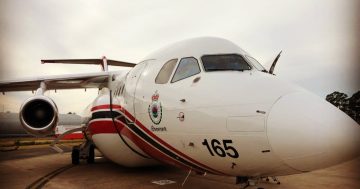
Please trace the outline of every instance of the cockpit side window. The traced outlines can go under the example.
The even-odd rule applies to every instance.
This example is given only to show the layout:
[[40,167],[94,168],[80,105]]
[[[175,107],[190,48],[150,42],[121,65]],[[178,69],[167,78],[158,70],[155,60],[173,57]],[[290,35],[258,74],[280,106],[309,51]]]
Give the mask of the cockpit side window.
[[246,56],[246,57],[255,68],[260,71],[266,71],[266,70],[255,58],[248,56]]
[[174,75],[171,81],[173,83],[186,78],[190,77],[199,73],[200,73],[200,68],[197,59],[196,59],[193,57],[190,57],[186,58],[182,58],[179,63]]
[[177,59],[172,59],[165,63],[159,72],[155,80],[155,83],[158,84],[166,84],[169,80],[172,73],[176,65],[177,61]]
[[251,70],[250,66],[242,56],[237,54],[222,54],[220,55],[205,55],[201,57],[205,71],[209,72],[212,71],[238,71]]

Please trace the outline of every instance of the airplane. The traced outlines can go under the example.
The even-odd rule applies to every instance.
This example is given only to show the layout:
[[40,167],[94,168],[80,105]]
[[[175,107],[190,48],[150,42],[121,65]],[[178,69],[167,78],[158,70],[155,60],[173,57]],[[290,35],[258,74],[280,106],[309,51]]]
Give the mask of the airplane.
[[[88,163],[94,163],[94,148],[98,149],[108,159],[122,166],[133,167],[149,166],[161,163],[171,165],[200,174],[212,174],[236,177],[236,184],[245,189],[252,182],[256,182],[263,178],[303,173],[332,166],[358,157],[360,153],[360,126],[347,115],[323,99],[296,85],[278,78],[273,72],[280,53],[276,58],[269,71],[248,53],[232,42],[225,39],[213,37],[201,37],[181,41],[158,50],[149,55],[137,64],[103,58],[99,59],[61,59],[41,60],[42,63],[88,64],[100,64],[103,71],[95,73],[61,75],[0,82],[0,92],[23,91],[36,91],[35,95],[26,100],[20,108],[20,120],[25,130],[33,135],[42,136],[53,132],[58,120],[58,111],[56,103],[50,98],[44,95],[45,91],[50,90],[99,88],[98,96],[86,108],[81,128],[86,138],[86,142],[80,146],[74,147],[72,151],[72,164],[79,164],[81,159],[86,159]],[[109,71],[108,66],[130,67],[130,70]]]

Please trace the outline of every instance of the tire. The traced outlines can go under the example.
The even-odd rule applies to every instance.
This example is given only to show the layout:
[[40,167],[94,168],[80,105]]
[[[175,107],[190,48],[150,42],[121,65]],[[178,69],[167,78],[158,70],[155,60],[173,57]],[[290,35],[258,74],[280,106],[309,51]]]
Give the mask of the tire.
[[89,153],[87,159],[87,163],[90,164],[94,163],[95,161],[95,146],[94,145],[90,145],[89,149]]
[[78,147],[76,146],[74,147],[73,147],[71,156],[72,158],[72,164],[74,165],[78,165],[80,162],[80,151]]

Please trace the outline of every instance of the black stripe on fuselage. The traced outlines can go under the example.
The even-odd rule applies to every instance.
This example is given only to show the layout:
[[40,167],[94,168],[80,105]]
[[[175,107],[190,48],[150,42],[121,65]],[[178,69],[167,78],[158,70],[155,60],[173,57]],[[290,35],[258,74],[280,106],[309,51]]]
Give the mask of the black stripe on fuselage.
[[158,150],[163,153],[177,161],[178,161],[192,168],[194,168],[201,171],[207,172],[209,171],[206,171],[202,168],[192,163],[177,155],[171,151],[161,145],[146,134],[142,131],[136,126],[132,123],[130,123],[125,117],[121,117],[116,120],[118,120],[125,124],[128,128],[134,132],[141,138]]
[[[103,111],[100,111],[92,113],[92,117],[91,120],[97,119],[108,118],[112,118],[123,117],[119,112]],[[139,152],[130,146],[122,136],[119,132],[116,126],[114,125],[115,128],[120,138],[127,147],[135,153],[144,158],[150,159],[148,158],[151,158]]]
[[110,118],[114,117],[115,118],[121,115],[119,112],[103,111],[97,111],[99,112],[94,112],[93,111],[91,120],[103,118]]
[[206,172],[210,172],[203,169],[205,168],[203,168],[198,166],[188,161],[169,150],[163,146],[146,134],[140,129],[136,126],[134,124],[131,120],[128,119],[123,115],[118,112],[113,112],[113,116],[110,111],[97,111],[99,112],[94,112],[92,115],[92,120],[94,119],[107,118],[112,118],[112,116],[129,128],[129,129],[135,133],[146,142],[161,152],[165,154],[176,161],[180,162],[183,164],[195,169]]

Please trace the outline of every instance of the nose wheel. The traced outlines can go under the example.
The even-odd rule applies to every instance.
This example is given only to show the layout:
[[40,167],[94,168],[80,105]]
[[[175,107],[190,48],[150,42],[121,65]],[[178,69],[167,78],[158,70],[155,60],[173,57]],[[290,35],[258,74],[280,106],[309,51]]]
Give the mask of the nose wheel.
[[270,177],[261,177],[263,178],[261,179],[266,178],[264,179],[268,182],[270,182],[270,178],[274,181],[273,182],[279,185],[282,183],[278,180],[278,178],[274,176]]
[[95,162],[95,145],[90,141],[86,141],[86,142],[78,146],[74,146],[72,150],[71,158],[73,166],[74,165],[78,165],[80,162],[80,160],[86,160],[88,164],[91,164]]
[[249,185],[250,187],[249,178],[247,177],[237,176],[236,179],[236,184],[240,186],[239,187],[240,189],[244,189],[248,187]]
[[[249,177],[237,176],[236,179],[236,184],[238,184],[240,189],[244,189],[250,186],[257,186],[258,183],[264,179],[268,182],[270,182],[270,177],[276,184],[280,185],[280,181],[275,176],[269,177]],[[259,187],[256,189],[263,189],[265,188]]]

